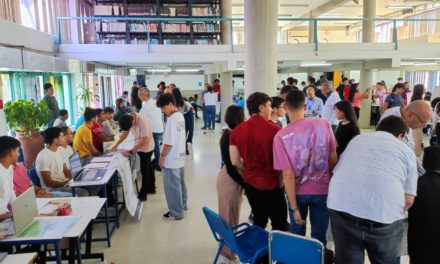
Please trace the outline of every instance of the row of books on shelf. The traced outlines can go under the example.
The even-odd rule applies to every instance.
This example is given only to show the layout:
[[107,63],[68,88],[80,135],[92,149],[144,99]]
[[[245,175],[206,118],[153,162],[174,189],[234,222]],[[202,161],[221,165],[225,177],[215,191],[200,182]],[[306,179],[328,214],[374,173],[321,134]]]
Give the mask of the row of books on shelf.
[[194,22],[193,27],[194,32],[219,32],[219,24],[211,24],[199,23],[195,23]]
[[[97,39],[97,44],[125,44],[127,43],[126,39],[112,38],[100,38],[102,39]],[[190,44],[190,40],[186,39],[164,39],[163,42],[164,45],[188,45]],[[195,45],[215,45],[220,44],[220,41],[216,39],[195,39],[194,42]],[[129,43],[132,44],[143,44],[147,45],[148,43],[148,39],[142,38],[132,38]],[[150,44],[153,45],[157,45],[159,44],[159,40],[157,39],[150,39]]]
[[172,33],[178,32],[181,33],[190,32],[190,25],[185,23],[161,23],[162,29],[163,32],[167,32]]
[[125,32],[126,30],[126,23],[124,22],[111,22],[101,21],[97,21],[96,24],[96,29],[97,31],[108,32]]
[[199,45],[216,45],[220,44],[220,41],[216,39],[194,39],[194,44]]
[[[148,39],[142,38],[133,38],[130,40],[130,44],[143,44],[147,45],[148,43]],[[159,40],[157,39],[150,39],[150,44],[155,45],[159,44]]]
[[220,8],[217,4],[216,6],[208,7],[193,7],[192,10],[192,16],[220,16]]
[[165,5],[160,8],[160,15],[163,16],[177,17],[180,16],[189,16],[189,11],[187,6],[167,6]]
[[111,5],[95,5],[94,8],[94,15],[97,16],[121,16],[125,15],[124,10],[124,6],[121,4],[115,4]]
[[157,12],[157,8],[156,5],[147,5],[139,4],[135,4],[133,5],[128,5],[128,15],[137,16],[143,16],[141,15],[150,16],[156,16]]
[[153,23],[152,23],[148,25],[148,24],[144,22],[145,23],[131,23],[129,24],[129,28],[130,32],[147,32],[149,27],[149,31],[152,32],[157,32],[157,24]]
[[113,38],[100,38],[102,39],[97,39],[97,44],[126,44],[126,40],[125,39]]

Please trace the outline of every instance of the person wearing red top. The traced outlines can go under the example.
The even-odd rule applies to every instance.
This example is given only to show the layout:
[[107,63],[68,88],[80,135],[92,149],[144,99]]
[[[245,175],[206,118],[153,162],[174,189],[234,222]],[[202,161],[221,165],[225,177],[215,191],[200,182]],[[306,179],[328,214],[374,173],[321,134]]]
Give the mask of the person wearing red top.
[[219,98],[220,98],[221,88],[220,81],[217,79],[215,79],[212,86],[214,92],[217,93]]
[[237,167],[239,171],[243,171],[243,176],[245,192],[248,199],[254,215],[254,224],[263,228],[265,228],[270,218],[273,230],[287,230],[287,206],[280,180],[280,173],[274,169],[273,160],[273,140],[276,134],[281,128],[269,121],[272,110],[270,97],[264,93],[256,92],[249,96],[246,103],[251,118],[247,121],[242,123],[231,132],[230,139],[230,155],[232,164]]
[[103,152],[103,142],[107,142],[112,141],[114,140],[114,136],[106,136],[104,132],[104,128],[103,128],[102,124],[106,119],[106,115],[103,110],[104,109],[95,109],[95,119],[91,128],[92,132],[93,143],[96,149],[97,149],[101,152]]

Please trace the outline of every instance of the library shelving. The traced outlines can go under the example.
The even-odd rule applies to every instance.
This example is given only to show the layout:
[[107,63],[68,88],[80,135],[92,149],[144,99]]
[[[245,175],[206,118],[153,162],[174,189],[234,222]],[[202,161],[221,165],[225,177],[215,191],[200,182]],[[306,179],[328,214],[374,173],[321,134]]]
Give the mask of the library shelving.
[[[108,44],[148,44],[148,35],[151,44],[175,45],[184,44],[217,45],[221,43],[222,34],[221,29],[221,25],[219,21],[190,21],[162,20],[165,18],[183,18],[187,19],[196,18],[221,18],[221,0],[94,0],[94,15],[101,17],[121,17],[121,20],[105,20],[96,21],[95,29],[97,37],[97,43]],[[122,20],[125,18],[160,18],[160,21]]]

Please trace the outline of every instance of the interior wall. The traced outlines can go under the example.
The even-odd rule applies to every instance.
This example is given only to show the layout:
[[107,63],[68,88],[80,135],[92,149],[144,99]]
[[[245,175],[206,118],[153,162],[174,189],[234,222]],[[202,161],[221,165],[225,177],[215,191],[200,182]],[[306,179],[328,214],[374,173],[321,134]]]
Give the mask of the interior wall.
[[203,91],[204,77],[203,75],[182,75],[170,74],[168,75],[145,75],[145,81],[146,85],[152,90],[155,90],[160,82],[163,81],[167,84],[174,83],[182,92],[187,91]]

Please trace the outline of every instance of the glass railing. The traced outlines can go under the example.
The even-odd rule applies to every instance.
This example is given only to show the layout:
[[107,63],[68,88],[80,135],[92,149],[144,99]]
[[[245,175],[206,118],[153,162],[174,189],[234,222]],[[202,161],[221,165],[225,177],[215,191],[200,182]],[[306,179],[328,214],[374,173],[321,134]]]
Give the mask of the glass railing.
[[[233,52],[235,45],[244,45],[244,18],[210,18],[146,17],[110,16],[98,17],[58,17],[58,24],[57,43],[62,44],[138,44],[148,46],[148,52],[152,45],[230,45]],[[393,44],[395,49],[399,48],[399,43],[431,43],[440,42],[440,19],[406,18],[393,19],[383,18],[279,18],[277,39],[279,44],[310,44],[318,51],[321,44],[344,43],[362,43],[362,23],[373,23],[375,32],[371,42],[376,43]]]

